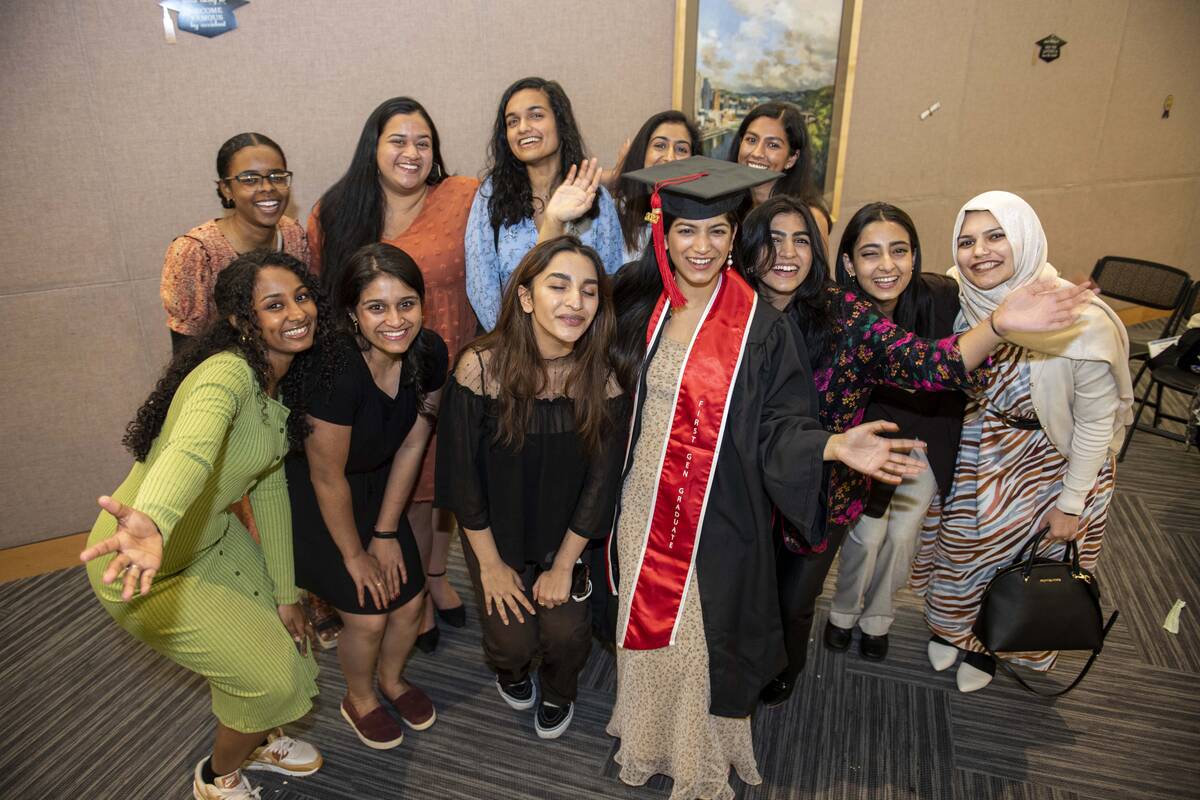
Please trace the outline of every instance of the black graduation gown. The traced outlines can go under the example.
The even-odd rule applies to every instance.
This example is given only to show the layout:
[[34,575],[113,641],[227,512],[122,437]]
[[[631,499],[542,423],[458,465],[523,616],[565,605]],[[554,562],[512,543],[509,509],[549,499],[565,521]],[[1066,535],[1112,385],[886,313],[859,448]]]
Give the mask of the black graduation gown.
[[[772,517],[775,506],[809,541],[818,541],[822,534],[818,521],[818,494],[822,487],[822,458],[829,435],[817,421],[817,396],[803,342],[797,340],[788,321],[761,299],[751,320],[747,348],[737,374],[721,448],[717,458],[696,560],[710,670],[710,714],[740,718],[752,714],[761,690],[786,664],[776,578]],[[641,427],[642,403],[646,395],[646,370],[658,347],[655,341],[643,362],[639,379],[639,402],[633,416],[631,442],[622,476],[628,476]],[[609,549],[615,579],[620,580],[615,541]]]

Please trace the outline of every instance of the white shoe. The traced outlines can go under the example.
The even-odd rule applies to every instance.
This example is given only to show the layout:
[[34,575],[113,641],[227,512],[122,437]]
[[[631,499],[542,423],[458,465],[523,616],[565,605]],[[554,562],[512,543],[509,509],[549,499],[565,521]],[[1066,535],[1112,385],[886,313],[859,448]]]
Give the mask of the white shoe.
[[[978,661],[984,666],[990,665],[990,671],[974,665],[970,662],[978,659],[971,657],[977,655],[972,653],[959,664],[956,676],[956,680],[959,691],[965,693],[975,692],[984,688],[991,683],[994,677],[995,663],[987,655]],[[985,658],[987,663],[983,663]]]
[[260,788],[252,787],[240,770],[227,776],[218,776],[215,783],[206,783],[202,776],[202,768],[208,761],[210,757],[204,757],[196,766],[194,772],[193,797],[197,800],[261,800]]
[[282,730],[278,728],[268,733],[268,743],[255,749],[243,765],[243,769],[271,771],[297,777],[301,777],[313,774],[323,765],[323,759],[318,750],[311,744],[285,735]]
[[927,648],[928,657],[934,670],[940,672],[945,670],[954,665],[959,655],[959,650],[954,646],[937,641],[931,638],[928,643]]

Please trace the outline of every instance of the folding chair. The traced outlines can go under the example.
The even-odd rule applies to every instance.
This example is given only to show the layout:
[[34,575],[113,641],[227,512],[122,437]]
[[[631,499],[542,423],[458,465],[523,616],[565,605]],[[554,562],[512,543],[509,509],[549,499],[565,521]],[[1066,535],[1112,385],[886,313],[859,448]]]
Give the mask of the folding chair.
[[[1174,364],[1154,366],[1148,360],[1139,372],[1139,376],[1149,367],[1150,381],[1139,401],[1133,424],[1129,427],[1117,461],[1123,460],[1135,431],[1140,430],[1176,441],[1187,442],[1186,434],[1159,427],[1161,421],[1166,420],[1188,426],[1188,419],[1163,412],[1162,405],[1163,390],[1168,389],[1184,394],[1188,399],[1188,405],[1200,390],[1200,375],[1181,368]],[[1165,336],[1170,336],[1182,329],[1191,316],[1200,312],[1200,282],[1194,284],[1186,301],[1169,322],[1168,329],[1164,331]],[[1140,419],[1147,405],[1153,408],[1154,414],[1150,425],[1141,424]],[[1154,401],[1149,400],[1151,393],[1155,394]]]
[[[1143,340],[1131,340],[1131,360],[1146,360],[1148,356],[1147,342],[1151,339],[1166,338],[1187,299],[1192,282],[1188,273],[1178,268],[1146,260],[1114,256],[1105,256],[1097,261],[1091,275],[1105,297],[1119,300],[1158,310],[1171,312],[1160,334]],[[1144,365],[1134,383],[1135,387],[1145,369]]]

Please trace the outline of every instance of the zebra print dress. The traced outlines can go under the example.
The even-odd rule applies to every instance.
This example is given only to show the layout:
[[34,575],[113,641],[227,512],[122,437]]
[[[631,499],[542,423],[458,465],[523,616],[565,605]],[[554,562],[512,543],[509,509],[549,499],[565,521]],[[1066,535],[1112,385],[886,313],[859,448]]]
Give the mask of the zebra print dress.
[[[1042,429],[1024,430],[1010,426],[995,412],[1015,418],[1035,418],[1028,365],[1022,348],[1007,343],[995,351],[983,393],[970,401],[966,410],[954,483],[941,508],[935,501],[926,518],[910,584],[914,591],[925,596],[925,620],[932,631],[961,649],[985,652],[971,632],[985,586],[999,569],[1011,563],[1061,493],[1069,460],[1056,450]],[[1086,499],[1079,523],[1084,533],[1079,543],[1081,565],[1091,570],[1097,562],[1115,482],[1114,459],[1109,456]],[[1017,653],[1009,657],[1016,663],[1042,671],[1052,668],[1056,652]]]

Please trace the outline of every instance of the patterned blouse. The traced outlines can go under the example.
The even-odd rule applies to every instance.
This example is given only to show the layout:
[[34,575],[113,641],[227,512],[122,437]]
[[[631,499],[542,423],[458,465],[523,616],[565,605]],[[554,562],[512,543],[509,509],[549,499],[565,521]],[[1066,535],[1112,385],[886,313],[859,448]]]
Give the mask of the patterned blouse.
[[[217,275],[239,255],[221,232],[215,220],[209,220],[173,240],[166,253],[161,280],[160,293],[168,317],[167,324],[172,331],[189,336],[201,334],[212,320],[215,309],[213,295]],[[283,215],[277,225],[282,241],[282,250],[307,264],[309,259],[309,250],[304,229],[295,221]]]
[[[813,373],[820,400],[819,419],[826,431],[840,433],[862,422],[874,385],[888,385],[927,391],[978,388],[977,380],[967,373],[958,345],[958,335],[937,339],[924,339],[902,329],[877,311],[873,305],[842,287],[830,286],[827,290],[827,303],[833,318],[833,330],[827,351],[818,358]],[[869,487],[869,478],[840,463],[831,465],[828,489],[828,520],[835,525],[851,524],[862,514]],[[807,552],[807,547],[784,527],[785,544],[794,552]]]

